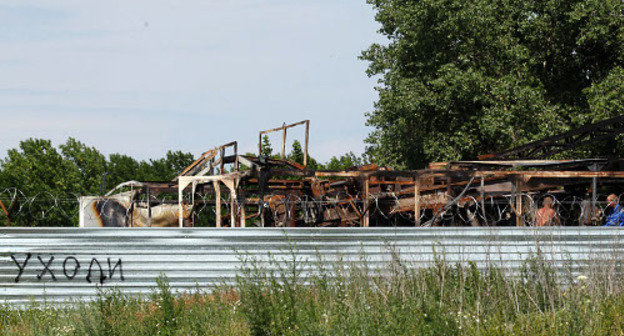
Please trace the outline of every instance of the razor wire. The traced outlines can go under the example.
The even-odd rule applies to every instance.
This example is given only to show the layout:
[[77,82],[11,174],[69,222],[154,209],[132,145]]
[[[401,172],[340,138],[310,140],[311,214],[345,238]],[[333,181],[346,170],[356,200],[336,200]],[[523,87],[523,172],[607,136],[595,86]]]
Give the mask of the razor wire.
[[[482,200],[468,194],[454,202],[447,196],[447,202],[438,206],[423,206],[417,222],[413,207],[409,208],[403,204],[406,198],[396,193],[370,194],[365,198],[360,192],[351,194],[345,189],[317,199],[308,195],[270,193],[252,202],[242,196],[232,198],[231,194],[225,192],[220,199],[222,217],[226,224],[232,211],[240,212],[243,208],[250,225],[258,225],[261,215],[274,226],[287,226],[294,222],[302,226],[315,226],[321,223],[339,223],[344,226],[359,226],[363,217],[368,215],[374,225],[386,226],[414,224],[418,222],[423,226],[488,226],[515,225],[516,214],[522,212],[521,221],[528,226],[537,226],[537,213],[547,197],[552,199],[552,207],[562,225],[601,225],[608,211],[606,200],[607,194],[599,194],[594,208],[590,198],[563,193],[529,192],[519,194],[522,200],[522,209],[515,209],[516,199],[510,195],[491,195]],[[133,216],[144,216],[148,214],[170,218],[178,218],[179,211],[177,195],[168,194],[136,198],[131,195],[93,196],[95,203],[85,203],[81,209],[78,195],[68,194],[60,195],[45,191],[29,195],[16,188],[7,188],[0,191],[0,225],[47,226],[60,223],[65,226],[76,225],[80,212],[88,220],[112,220],[116,216],[124,220]],[[199,225],[206,226],[214,225],[214,220],[217,210],[215,196],[208,193],[195,195],[184,193],[181,202],[190,209],[186,215]],[[86,211],[86,206],[97,207],[100,212]]]

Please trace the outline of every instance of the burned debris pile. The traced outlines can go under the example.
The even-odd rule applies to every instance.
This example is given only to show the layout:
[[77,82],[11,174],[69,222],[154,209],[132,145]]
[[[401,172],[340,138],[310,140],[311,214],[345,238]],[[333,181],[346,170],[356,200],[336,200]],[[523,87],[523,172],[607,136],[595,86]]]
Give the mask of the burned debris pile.
[[[437,162],[422,170],[402,171],[370,164],[341,171],[324,171],[308,169],[309,120],[260,132],[257,156],[239,154],[237,141],[206,151],[172,181],[150,182],[129,181],[117,186],[105,196],[85,196],[80,198],[80,226],[146,227],[153,226],[280,227],[322,227],[415,226],[525,226],[558,225],[601,225],[605,214],[604,203],[607,194],[622,193],[624,178],[623,161],[618,158],[597,158],[570,160],[545,160],[573,148],[618,135],[624,131],[624,117],[621,116],[496,154],[483,155],[475,161]],[[303,165],[285,158],[286,132],[293,127],[305,127]],[[272,132],[282,132],[281,158],[262,156],[262,135]],[[554,209],[546,222],[539,216],[545,206]]]

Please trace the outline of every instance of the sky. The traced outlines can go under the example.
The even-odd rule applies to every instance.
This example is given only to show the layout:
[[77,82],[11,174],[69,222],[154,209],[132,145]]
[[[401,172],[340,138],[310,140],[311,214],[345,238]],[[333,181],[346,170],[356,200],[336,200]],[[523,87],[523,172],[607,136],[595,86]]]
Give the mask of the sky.
[[[4,157],[8,149],[17,147],[20,141],[31,137],[49,139],[57,146],[71,136],[107,154],[122,153],[141,159],[162,157],[168,150],[182,150],[196,155],[227,142],[237,140],[242,152],[257,151],[258,131],[306,119],[311,120],[310,154],[322,162],[347,152],[362,153],[365,147],[364,139],[371,130],[365,126],[366,112],[370,112],[377,97],[374,87],[378,79],[365,76],[367,62],[357,59],[361,52],[374,42],[383,42],[371,7],[362,0],[216,0],[159,1],[155,0],[107,1],[64,0],[48,1],[0,0],[0,157]],[[293,129],[288,140],[303,139],[302,130]],[[279,148],[277,135],[272,137],[274,150]]]

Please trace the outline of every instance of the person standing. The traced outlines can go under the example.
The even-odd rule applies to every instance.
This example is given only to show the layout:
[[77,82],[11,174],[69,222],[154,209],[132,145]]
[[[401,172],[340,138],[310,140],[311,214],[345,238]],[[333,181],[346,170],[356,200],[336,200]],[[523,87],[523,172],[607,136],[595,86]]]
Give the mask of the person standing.
[[612,210],[606,218],[605,224],[604,226],[624,226],[624,212],[620,206],[618,198],[616,194],[612,194],[607,197],[607,208]]
[[561,225],[561,222],[556,212],[553,208],[554,201],[552,197],[548,196],[544,198],[542,208],[538,209],[536,216],[536,222],[537,226],[543,227],[544,226]]

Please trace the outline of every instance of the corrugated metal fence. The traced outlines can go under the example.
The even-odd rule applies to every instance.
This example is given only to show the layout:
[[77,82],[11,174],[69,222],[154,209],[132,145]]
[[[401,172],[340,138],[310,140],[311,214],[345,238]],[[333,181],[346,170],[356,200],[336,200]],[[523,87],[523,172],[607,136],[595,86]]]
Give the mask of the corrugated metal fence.
[[97,287],[117,287],[127,294],[149,293],[155,285],[155,279],[163,273],[175,291],[191,290],[232,282],[249,256],[265,263],[268,259],[289,261],[296,257],[304,274],[316,271],[319,261],[326,268],[332,268],[340,258],[345,264],[365,259],[369,268],[384,268],[396,256],[412,267],[429,266],[438,257],[450,262],[475,261],[479,267],[494,263],[512,271],[516,270],[539,250],[554,267],[581,268],[597,262],[620,261],[624,255],[624,229],[614,228],[561,227],[557,228],[293,228],[286,229],[134,228],[0,228],[0,303],[23,304],[33,301],[61,302],[73,299],[91,299],[97,294]]

